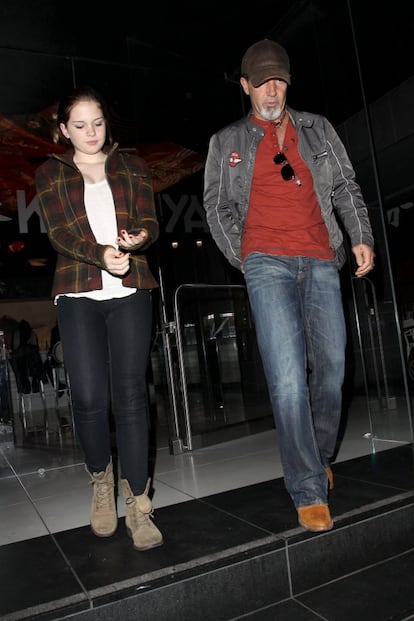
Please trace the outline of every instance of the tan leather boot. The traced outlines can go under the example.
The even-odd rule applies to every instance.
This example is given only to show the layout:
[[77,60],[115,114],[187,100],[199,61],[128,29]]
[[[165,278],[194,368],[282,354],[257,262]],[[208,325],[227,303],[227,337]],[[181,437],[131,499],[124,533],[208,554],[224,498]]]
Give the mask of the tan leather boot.
[[118,522],[114,491],[114,481],[112,459],[104,471],[90,474],[91,480],[93,487],[93,496],[91,508],[90,520],[92,532],[97,536],[102,537],[108,537],[114,534],[117,528],[117,520]]
[[297,509],[299,524],[307,530],[315,532],[326,531],[333,529],[333,521],[330,514],[329,508],[327,504],[322,503],[306,506],[304,506]]
[[126,526],[128,534],[133,540],[134,548],[138,550],[146,550],[163,544],[163,538],[161,533],[152,521],[153,511],[152,503],[148,495],[150,484],[149,478],[144,493],[134,497],[127,479],[121,479],[121,487],[125,503],[126,512],[125,517]]

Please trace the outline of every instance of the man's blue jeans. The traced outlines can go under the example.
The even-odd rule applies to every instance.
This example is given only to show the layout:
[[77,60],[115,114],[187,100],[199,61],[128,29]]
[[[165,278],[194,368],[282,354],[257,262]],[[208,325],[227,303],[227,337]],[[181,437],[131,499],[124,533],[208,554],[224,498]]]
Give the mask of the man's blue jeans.
[[346,332],[339,274],[334,262],[304,257],[288,257],[254,253],[248,256],[244,264],[245,279],[256,328],[257,340],[263,364],[273,411],[284,472],[285,484],[296,508],[327,502],[327,476],[325,470],[334,452],[340,422],[345,361]]

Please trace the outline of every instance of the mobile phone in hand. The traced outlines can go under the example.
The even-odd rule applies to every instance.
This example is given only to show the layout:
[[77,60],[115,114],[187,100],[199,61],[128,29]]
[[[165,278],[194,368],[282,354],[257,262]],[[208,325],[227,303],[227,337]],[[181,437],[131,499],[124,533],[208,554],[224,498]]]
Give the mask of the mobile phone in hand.
[[[137,236],[143,229],[141,228],[133,228],[127,231],[129,235]],[[120,251],[126,253],[131,252],[131,250],[130,249],[125,247],[125,246],[120,245],[118,248]]]

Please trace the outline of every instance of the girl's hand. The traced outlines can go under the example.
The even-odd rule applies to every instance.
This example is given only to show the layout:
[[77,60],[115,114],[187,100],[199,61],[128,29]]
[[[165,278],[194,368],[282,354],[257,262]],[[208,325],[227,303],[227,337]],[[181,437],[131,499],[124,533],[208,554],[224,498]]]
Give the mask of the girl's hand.
[[148,238],[148,232],[144,229],[133,229],[129,231],[123,230],[120,231],[120,235],[116,238],[116,242],[121,250],[133,248],[136,249],[142,245]]
[[128,271],[130,267],[130,254],[123,252],[112,247],[108,247],[105,251],[103,257],[104,263],[107,271],[113,275],[117,276],[121,276],[125,275]]

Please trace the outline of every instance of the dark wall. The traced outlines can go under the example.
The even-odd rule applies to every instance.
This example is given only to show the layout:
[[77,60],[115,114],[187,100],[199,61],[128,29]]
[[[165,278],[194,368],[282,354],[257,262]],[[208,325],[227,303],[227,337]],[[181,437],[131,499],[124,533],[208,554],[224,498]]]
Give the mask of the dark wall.
[[244,50],[257,39],[267,37],[276,39],[285,45],[291,58],[292,80],[289,97],[292,106],[326,114],[336,126],[363,108],[364,98],[369,102],[377,99],[411,75],[414,52],[414,5],[398,0],[390,7],[377,3],[374,11],[369,3],[344,0],[263,0],[258,14],[251,18],[230,0],[213,1],[203,6],[188,2],[171,3],[166,0],[143,4],[119,3],[108,12],[97,1],[60,3],[50,0],[2,0],[0,8],[0,63],[2,79],[0,110],[3,114],[34,112],[51,103],[73,82],[94,82],[107,96],[114,112],[136,122],[136,136],[143,140],[173,139],[200,150],[205,149],[211,133],[245,112],[246,100],[241,94],[238,82],[240,61]]
[[[91,83],[103,92],[108,101],[112,117],[116,122],[117,138],[122,144],[170,140],[205,153],[212,132],[247,112],[247,103],[238,85],[240,59],[246,47],[259,38],[268,37],[278,40],[286,46],[291,57],[292,84],[289,91],[289,102],[293,107],[326,113],[336,126],[347,127],[344,136],[368,202],[384,216],[374,218],[379,249],[387,248],[386,216],[382,210],[394,207],[393,198],[411,184],[411,146],[399,156],[395,145],[401,145],[404,138],[398,131],[392,136],[393,150],[380,144],[373,156],[364,104],[377,101],[412,74],[414,7],[396,0],[391,11],[379,4],[373,9],[358,1],[298,0],[290,3],[264,0],[266,16],[249,19],[231,3],[224,1],[197,8],[186,2],[174,6],[163,0],[148,6],[120,4],[107,15],[100,2],[57,3],[51,0],[21,1],[2,0],[0,7],[0,66],[1,70],[0,113],[7,115],[37,112],[51,105],[73,84]],[[31,257],[50,255],[50,249],[39,227],[39,221],[33,215],[26,235]],[[196,196],[201,211],[202,175],[197,175],[171,191],[172,198],[163,201],[168,212],[168,200],[180,204],[179,194]],[[395,126],[398,119],[411,118],[411,111],[401,105],[391,115],[381,110],[375,116],[375,135]],[[211,260],[197,260],[197,273],[190,276],[208,279],[212,277]],[[233,269],[221,264],[222,259],[217,252],[215,273],[224,278],[237,278]],[[195,226],[182,237],[189,253],[200,230]],[[40,270],[29,268],[28,282],[32,284]],[[163,232],[165,241],[180,232],[179,227],[174,231]],[[405,262],[412,256],[409,249],[404,255]],[[196,256],[206,256],[207,252],[198,250]],[[375,157],[381,155],[377,171]],[[393,239],[392,246],[397,249],[400,244]],[[383,189],[381,181],[388,179]],[[22,274],[21,266],[15,269]]]

